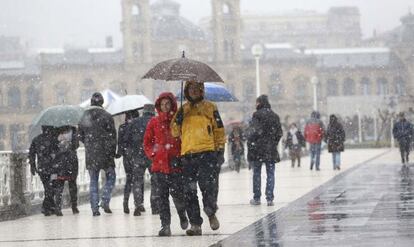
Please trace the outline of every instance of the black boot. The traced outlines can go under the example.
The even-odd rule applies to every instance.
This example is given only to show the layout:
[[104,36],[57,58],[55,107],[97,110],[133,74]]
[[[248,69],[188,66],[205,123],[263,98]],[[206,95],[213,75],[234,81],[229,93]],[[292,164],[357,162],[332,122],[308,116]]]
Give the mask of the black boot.
[[125,202],[124,200],[123,205],[123,210],[125,214],[129,214],[130,212],[128,201]]
[[188,227],[189,223],[187,217],[185,213],[181,214],[179,216],[180,221],[180,225],[183,230],[186,230]]
[[158,235],[162,237],[163,236],[171,236],[171,233],[170,226],[163,226],[159,232]]
[[140,212],[139,208],[137,208],[134,210],[134,214],[132,215],[136,216],[140,216],[141,214],[141,210]]
[[73,214],[79,214],[79,211],[76,204],[75,204],[73,205],[72,206],[72,210]]

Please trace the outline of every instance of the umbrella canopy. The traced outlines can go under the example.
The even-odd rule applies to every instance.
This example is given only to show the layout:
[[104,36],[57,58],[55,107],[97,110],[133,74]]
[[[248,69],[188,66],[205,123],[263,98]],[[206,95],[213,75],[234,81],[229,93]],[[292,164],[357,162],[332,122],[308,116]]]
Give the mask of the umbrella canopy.
[[[104,102],[103,107],[106,109],[111,103],[120,98],[122,97],[111,90],[107,89],[100,92],[102,95],[104,99]],[[84,108],[91,106],[90,105],[90,99],[88,99],[84,101],[79,105]]]
[[79,106],[69,105],[57,105],[59,106],[54,106],[47,108],[34,118],[30,132],[29,136],[31,140],[38,135],[41,134],[41,126],[45,125],[50,126],[56,127],[69,126],[77,126],[85,110]]
[[[215,102],[237,102],[238,100],[235,96],[231,94],[231,92],[227,90],[224,86],[211,83],[204,83],[204,98],[207,100]],[[178,99],[182,98],[181,97],[181,92],[179,92],[176,97]]]
[[168,60],[161,62],[156,65],[146,73],[143,77],[143,79],[150,79],[170,81],[179,81],[214,82],[224,82],[222,78],[211,68],[206,64],[198,61],[185,58],[184,51],[182,58]]
[[145,104],[152,104],[152,103],[148,98],[143,95],[127,95],[113,101],[108,107],[107,110],[111,115],[118,115],[134,109],[141,109],[143,108]]

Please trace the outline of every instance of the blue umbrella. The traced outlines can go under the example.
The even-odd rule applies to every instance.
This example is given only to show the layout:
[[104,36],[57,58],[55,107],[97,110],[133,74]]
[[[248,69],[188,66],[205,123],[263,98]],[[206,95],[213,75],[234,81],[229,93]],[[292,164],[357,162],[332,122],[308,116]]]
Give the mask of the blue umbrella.
[[[211,83],[204,83],[205,93],[205,99],[210,101],[217,102],[237,102],[238,100],[234,95],[233,96],[229,90],[224,87],[224,86]],[[178,99],[182,98],[181,97],[181,92],[179,92],[176,97]]]

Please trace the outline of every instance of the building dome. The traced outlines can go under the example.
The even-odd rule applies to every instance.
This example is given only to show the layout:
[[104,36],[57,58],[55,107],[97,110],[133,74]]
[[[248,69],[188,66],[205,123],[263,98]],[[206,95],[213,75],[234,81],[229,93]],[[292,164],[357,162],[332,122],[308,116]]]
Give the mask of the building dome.
[[201,28],[194,24],[188,20],[180,16],[180,4],[177,3],[171,0],[159,0],[151,6],[152,12],[152,35],[154,39],[159,40],[183,39],[190,40],[205,40],[205,35]]

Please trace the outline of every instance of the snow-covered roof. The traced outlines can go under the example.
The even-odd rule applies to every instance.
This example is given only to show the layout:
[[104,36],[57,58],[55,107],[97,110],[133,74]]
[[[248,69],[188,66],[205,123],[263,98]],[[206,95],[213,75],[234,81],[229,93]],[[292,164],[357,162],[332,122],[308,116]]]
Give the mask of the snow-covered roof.
[[309,49],[305,50],[305,54],[309,55],[316,54],[314,55],[334,54],[356,54],[371,53],[369,54],[376,53],[389,53],[390,49],[386,47],[367,47],[365,48],[346,48],[326,49]]

